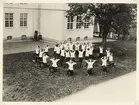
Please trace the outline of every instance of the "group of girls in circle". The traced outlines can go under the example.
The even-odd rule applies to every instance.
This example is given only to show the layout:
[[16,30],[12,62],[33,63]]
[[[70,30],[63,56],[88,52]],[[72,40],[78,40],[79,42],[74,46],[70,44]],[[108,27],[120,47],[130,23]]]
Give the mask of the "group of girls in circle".
[[[48,44],[45,48],[41,48],[38,45],[33,55],[33,61],[39,63],[40,65],[40,67],[44,67],[48,68],[50,73],[57,72],[58,68],[59,67],[63,67],[63,65],[67,64],[68,66],[67,72],[66,72],[68,76],[73,76],[74,74],[74,65],[79,64],[80,68],[84,67],[83,66],[83,62],[85,62],[87,65],[87,70],[88,76],[92,75],[93,73],[94,68],[94,64],[99,58],[101,61],[101,66],[104,72],[105,72],[109,71],[107,69],[108,66],[113,67],[114,65],[113,57],[113,53],[112,53],[110,48],[107,48],[104,52],[104,48],[101,46],[97,46],[91,42],[72,42],[64,41],[66,42],[61,42],[55,45],[53,50],[51,53],[49,50],[50,48]],[[52,53],[54,54],[51,54]],[[50,56],[51,55],[53,56]]]

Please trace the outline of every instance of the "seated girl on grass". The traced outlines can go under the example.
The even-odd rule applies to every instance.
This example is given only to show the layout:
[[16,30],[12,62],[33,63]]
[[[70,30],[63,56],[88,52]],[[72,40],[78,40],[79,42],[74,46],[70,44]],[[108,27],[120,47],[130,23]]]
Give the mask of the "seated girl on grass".
[[89,77],[91,75],[94,74],[94,64],[96,61],[97,60],[88,59],[90,60],[85,60],[85,61],[87,64],[87,71]]
[[67,73],[68,76],[73,76],[74,74],[73,70],[74,72],[74,70],[73,66],[77,63],[71,60],[73,59],[71,59],[67,62],[65,63],[68,64],[68,68]]
[[51,59],[50,60],[52,61],[52,65],[49,67],[49,71],[50,73],[57,72],[57,67],[58,69],[57,61],[58,63],[59,59],[57,59],[54,57]]
[[40,63],[40,68],[42,64],[44,69],[45,66],[46,67],[48,67],[49,66],[48,61],[49,56],[48,56],[47,52],[44,52],[42,59],[42,63]]
[[39,57],[40,50],[40,46],[37,46],[35,50],[35,53],[33,55],[33,62],[37,62],[37,60]]
[[107,72],[107,60],[108,60],[107,56],[105,56],[101,58],[102,63],[101,67],[102,66],[104,72]]

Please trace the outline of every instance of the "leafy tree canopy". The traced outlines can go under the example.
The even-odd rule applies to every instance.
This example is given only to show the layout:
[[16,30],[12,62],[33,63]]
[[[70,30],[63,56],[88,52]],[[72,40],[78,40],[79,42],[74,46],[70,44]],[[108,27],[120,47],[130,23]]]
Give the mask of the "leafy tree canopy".
[[122,32],[124,34],[128,34],[128,32],[129,28],[135,26],[134,22],[136,18],[137,9],[137,5],[135,4],[110,4],[94,3],[93,4],[89,3],[80,4],[78,3],[70,3],[69,5],[70,9],[68,10],[67,11],[67,17],[68,15],[72,16],[76,16],[81,15],[85,17],[87,16],[88,18],[89,16],[90,20],[93,15],[95,18],[95,22],[98,22],[100,26],[103,26],[103,37],[106,37],[110,29],[112,28],[119,32]]
[[[70,8],[71,9],[67,10],[67,16],[72,16],[74,17],[80,15],[84,17],[88,17],[91,20],[93,16],[94,18],[95,16],[95,22],[98,22],[100,26],[102,35],[102,42],[104,49],[106,48],[106,44],[107,36],[111,29],[117,30],[115,31],[120,34],[122,33],[123,37],[124,37],[129,34],[129,29],[136,26],[134,21],[136,20],[137,9],[137,5],[135,4],[116,4],[94,3],[70,3],[68,4]],[[93,24],[93,21],[92,21],[89,22]],[[82,22],[84,22],[84,19],[82,19]]]

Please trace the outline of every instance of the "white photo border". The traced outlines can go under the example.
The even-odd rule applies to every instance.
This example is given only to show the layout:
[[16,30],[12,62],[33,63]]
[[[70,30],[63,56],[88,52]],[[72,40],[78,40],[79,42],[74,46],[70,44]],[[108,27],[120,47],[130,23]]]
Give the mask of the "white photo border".
[[[133,3],[138,4],[139,2],[138,0],[3,0],[1,1],[0,2],[0,24],[1,22],[0,29],[0,59],[1,57],[0,62],[0,89],[1,87],[0,92],[0,104],[5,105],[20,105],[18,104],[23,105],[47,105],[45,104],[49,105],[53,105],[55,104],[60,105],[64,104],[63,105],[67,104],[65,105],[82,105],[86,104],[93,105],[106,105],[104,104],[109,105],[139,105],[139,80],[138,82],[139,78],[139,59],[138,55],[135,57],[137,58],[136,61],[136,102],[130,103],[105,103],[97,102],[99,103],[87,102],[82,103],[84,102],[79,103],[81,102],[65,102],[67,103],[61,102],[51,102],[53,103],[47,102],[2,102],[2,96],[3,80],[3,3],[67,3],[71,2],[78,3]],[[137,30],[137,40],[136,54],[137,54],[139,53],[139,37],[138,33],[139,35],[139,30]],[[139,5],[137,5],[137,29],[139,28],[139,22],[138,24],[139,18],[138,20],[139,16]]]

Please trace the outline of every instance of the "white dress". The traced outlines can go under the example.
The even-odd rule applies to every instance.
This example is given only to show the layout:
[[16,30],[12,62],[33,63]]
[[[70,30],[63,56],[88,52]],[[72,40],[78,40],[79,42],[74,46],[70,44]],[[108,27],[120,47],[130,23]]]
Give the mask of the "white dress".
[[79,51],[79,58],[82,58],[83,56],[83,51]]
[[76,63],[74,61],[73,63],[65,62],[69,65],[68,69],[72,71],[74,70],[73,67]]
[[45,52],[48,52],[49,47],[45,47]]
[[52,67],[57,67],[57,63],[59,60],[60,59],[53,60],[55,59],[51,59],[52,63]]
[[48,56],[46,55],[44,56],[43,57],[43,63],[47,63],[47,60]]
[[96,62],[87,62],[88,66],[87,69],[89,69],[93,68],[93,64]]
[[71,58],[75,58],[75,50],[74,52],[70,52]]
[[107,66],[107,59],[102,59],[102,66]]

